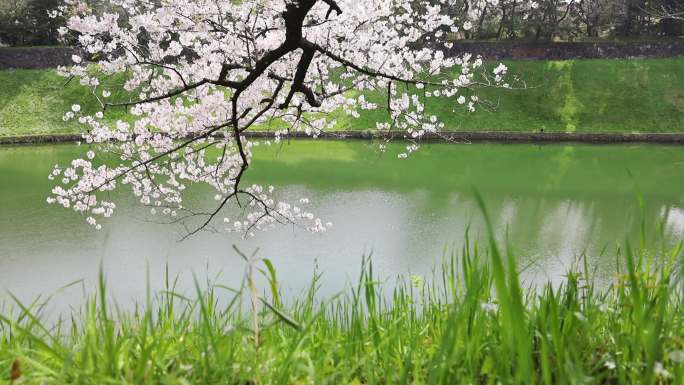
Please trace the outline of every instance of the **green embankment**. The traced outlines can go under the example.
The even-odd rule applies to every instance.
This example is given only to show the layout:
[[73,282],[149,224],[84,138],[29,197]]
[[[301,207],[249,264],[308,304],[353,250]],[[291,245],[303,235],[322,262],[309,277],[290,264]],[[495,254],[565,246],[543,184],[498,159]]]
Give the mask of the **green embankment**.
[[[482,109],[472,114],[466,112],[452,99],[431,99],[428,105],[428,112],[438,114],[449,130],[486,131],[537,131],[592,132],[684,132],[684,59],[666,59],[620,60],[579,60],[558,62],[530,61],[507,62],[512,71],[526,82],[530,88],[522,91],[491,89],[481,91],[481,96],[499,106],[493,111]],[[65,79],[60,77],[52,70],[0,70],[0,81],[5,86],[0,89],[0,136],[79,132],[78,124],[62,122],[62,115],[75,103],[81,104],[87,112],[96,110],[97,103],[87,89],[78,85],[75,80],[65,86]],[[386,111],[365,112],[359,120],[336,113],[338,129],[373,129],[378,121],[388,120]],[[108,119],[116,120],[124,116],[124,111],[108,111]],[[386,96],[382,93],[368,96],[371,101],[383,102]]]

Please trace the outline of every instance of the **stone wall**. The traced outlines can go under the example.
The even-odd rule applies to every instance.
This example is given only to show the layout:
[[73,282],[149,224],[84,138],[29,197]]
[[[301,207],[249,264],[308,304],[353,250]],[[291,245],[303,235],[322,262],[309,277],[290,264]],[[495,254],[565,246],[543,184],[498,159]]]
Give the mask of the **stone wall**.
[[[634,43],[630,42],[570,43],[560,43],[542,42],[538,43],[520,42],[464,42],[455,44],[447,51],[453,55],[468,52],[482,55],[486,58],[496,60],[507,59],[530,60],[555,60],[601,58],[645,58],[684,57],[684,39]],[[34,48],[0,48],[0,70],[12,68],[25,68],[29,69],[52,68],[62,65],[68,65],[72,63],[71,56],[78,51],[74,48],[54,47],[38,47]]]
[[[646,143],[653,143],[677,145],[684,145],[684,134],[678,133],[577,133],[555,132],[469,132],[447,131],[439,134],[428,134],[421,139],[425,142],[464,143],[479,142],[518,143],[557,143],[561,142],[574,143],[599,143],[603,144]],[[14,136],[0,136],[0,145],[79,142],[83,140],[82,136],[77,134],[58,134],[54,135]],[[374,130],[366,131],[338,131],[322,133],[321,138],[342,140],[353,139],[366,140],[379,139],[388,139],[401,140],[406,138],[406,133],[401,131],[391,132],[379,132]],[[246,131],[245,136],[252,138],[274,138],[274,132]],[[311,137],[302,132],[289,134],[288,139],[310,139]]]
[[0,48],[0,70],[5,69],[18,68],[31,69],[54,68],[61,65],[69,65],[73,63],[70,57],[78,51],[74,48],[56,47],[32,47],[28,48]]
[[603,58],[607,59],[614,58],[649,58],[684,57],[684,39],[674,40],[665,39],[661,41],[645,42],[637,42],[563,43],[541,42],[534,43],[524,42],[467,42],[454,44],[448,52],[453,55],[468,52],[481,55],[489,59],[550,60],[587,59]]

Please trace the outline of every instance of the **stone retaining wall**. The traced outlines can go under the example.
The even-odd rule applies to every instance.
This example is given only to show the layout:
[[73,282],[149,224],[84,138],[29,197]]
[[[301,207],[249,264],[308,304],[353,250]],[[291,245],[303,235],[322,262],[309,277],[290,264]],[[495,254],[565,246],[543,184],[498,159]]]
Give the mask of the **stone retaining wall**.
[[[684,134],[678,133],[602,133],[528,132],[445,132],[437,135],[426,135],[420,142],[468,143],[475,142],[522,143],[585,143],[608,144],[635,143],[650,143],[684,145]],[[53,135],[18,136],[0,136],[0,145],[26,144],[65,143],[82,141],[81,135],[73,134],[59,134]],[[321,138],[326,139],[338,139],[342,140],[353,139],[369,140],[374,139],[384,139],[405,140],[405,132],[342,131],[322,133]],[[246,132],[245,136],[252,138],[274,138],[273,132],[260,132]],[[303,133],[294,133],[286,138],[297,139],[311,139],[311,137]]]
[[[637,42],[563,43],[541,42],[534,43],[524,42],[465,42],[455,43],[450,49],[446,50],[449,54],[456,55],[466,52],[480,54],[489,59],[497,60],[506,59],[531,60],[555,60],[601,58],[647,58],[684,57],[684,39],[672,40],[668,38],[661,41],[643,42]],[[72,63],[71,56],[78,51],[74,48],[58,47],[36,47],[34,48],[0,48],[0,69],[21,68],[33,69],[52,68],[62,65],[68,65]]]
[[30,48],[0,48],[0,70],[13,68],[34,69],[55,68],[61,65],[68,65],[73,64],[71,57],[78,49],[62,47],[32,47]]
[[519,42],[470,42],[456,43],[447,52],[452,55],[457,55],[466,52],[482,55],[488,59],[547,60],[589,59],[602,58],[606,59],[627,58],[651,58],[684,57],[684,39],[673,40],[664,39],[660,41],[646,42],[633,43],[635,42],[565,43],[539,42],[535,43]]

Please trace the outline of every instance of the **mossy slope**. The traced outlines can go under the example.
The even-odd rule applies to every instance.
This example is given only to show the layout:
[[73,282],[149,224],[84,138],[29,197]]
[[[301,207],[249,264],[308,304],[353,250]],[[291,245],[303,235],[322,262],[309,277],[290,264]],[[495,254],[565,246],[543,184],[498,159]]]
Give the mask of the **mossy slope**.
[[[498,106],[494,111],[482,109],[472,114],[464,112],[453,99],[432,99],[427,109],[442,118],[449,130],[490,131],[540,131],[591,132],[684,132],[684,59],[668,59],[620,60],[579,60],[559,62],[529,61],[507,62],[512,72],[524,79],[530,88],[524,91],[484,90],[481,95]],[[79,132],[78,124],[62,122],[62,115],[75,103],[81,104],[86,111],[97,109],[97,103],[87,89],[72,81],[67,83],[52,70],[0,70],[0,83],[4,85],[0,90],[0,136]],[[374,129],[377,121],[386,121],[388,117],[385,111],[365,112],[359,119],[336,114],[339,129]],[[108,119],[116,120],[126,115],[121,109],[108,112]],[[386,96],[382,93],[368,95],[369,99],[381,103]]]

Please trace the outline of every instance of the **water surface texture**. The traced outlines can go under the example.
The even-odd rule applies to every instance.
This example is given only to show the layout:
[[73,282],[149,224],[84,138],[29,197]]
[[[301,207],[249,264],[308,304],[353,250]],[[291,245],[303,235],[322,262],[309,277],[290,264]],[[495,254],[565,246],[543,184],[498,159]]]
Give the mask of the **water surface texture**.
[[[615,270],[615,249],[629,239],[637,245],[642,221],[647,229],[647,246],[656,250],[682,239],[684,232],[684,152],[681,147],[642,145],[629,146],[461,144],[428,144],[408,159],[397,159],[405,144],[393,143],[385,154],[378,153],[376,144],[357,141],[294,141],[275,146],[259,146],[247,183],[275,184],[283,198],[310,198],[312,211],[335,225],[327,234],[311,234],[288,225],[245,241],[237,234],[204,233],[179,243],[184,230],[178,226],[153,224],[128,193],[116,195],[121,210],[97,232],[76,213],[44,202],[54,184],[46,178],[54,164],[65,164],[88,151],[86,146],[66,145],[22,147],[0,147],[0,290],[0,302],[7,299],[4,288],[26,301],[52,292],[71,281],[83,279],[87,287],[91,287],[102,264],[112,291],[119,301],[144,298],[148,275],[151,290],[162,288],[166,266],[172,276],[179,276],[179,290],[192,288],[192,272],[202,279],[219,276],[222,282],[237,285],[245,267],[231,248],[234,243],[249,253],[259,246],[261,255],[272,259],[285,286],[295,293],[308,284],[316,267],[323,273],[324,293],[334,293],[358,273],[362,255],[372,253],[376,270],[389,277],[395,274],[427,274],[445,255],[462,246],[467,227],[473,239],[484,240],[482,217],[471,192],[476,188],[485,200],[503,248],[507,242],[529,272],[529,281],[557,280],[584,254],[601,277],[610,278]],[[80,304],[82,288],[73,287],[57,295],[57,307]],[[190,198],[199,201],[212,196],[199,192]],[[643,210],[639,205],[638,196],[643,197]]]

